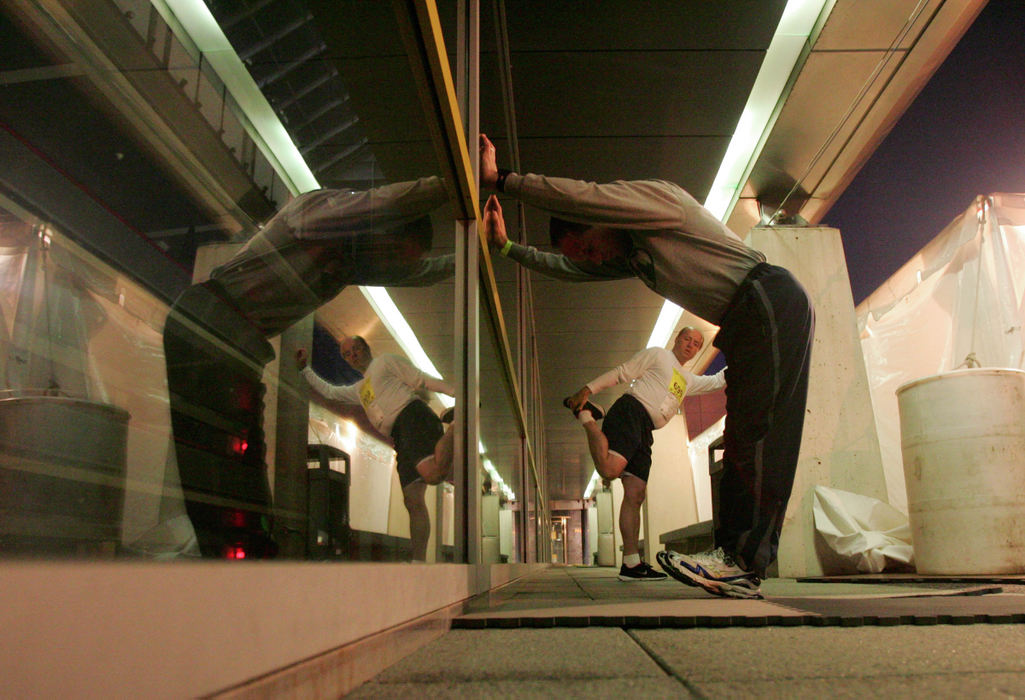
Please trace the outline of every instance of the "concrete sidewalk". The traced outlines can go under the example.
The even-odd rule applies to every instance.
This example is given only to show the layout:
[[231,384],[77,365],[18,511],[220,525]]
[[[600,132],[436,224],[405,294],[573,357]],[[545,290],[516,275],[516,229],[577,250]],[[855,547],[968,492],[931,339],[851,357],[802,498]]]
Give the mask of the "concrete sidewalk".
[[719,599],[673,581],[621,583],[612,568],[554,567],[472,601],[448,634],[411,655],[351,693],[350,697],[612,697],[635,692],[647,697],[912,697],[1025,697],[1025,577],[1003,578],[998,584],[984,578],[955,581],[919,577],[859,583],[773,579],[763,583],[764,601]]

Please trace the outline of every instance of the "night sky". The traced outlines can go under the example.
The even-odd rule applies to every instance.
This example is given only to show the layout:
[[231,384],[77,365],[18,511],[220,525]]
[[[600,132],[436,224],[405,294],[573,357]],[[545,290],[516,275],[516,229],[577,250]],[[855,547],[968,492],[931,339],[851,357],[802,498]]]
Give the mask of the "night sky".
[[972,203],[976,195],[1003,192],[1025,193],[1025,0],[991,0],[964,36],[839,200],[819,223],[841,229],[855,304],[862,301]]

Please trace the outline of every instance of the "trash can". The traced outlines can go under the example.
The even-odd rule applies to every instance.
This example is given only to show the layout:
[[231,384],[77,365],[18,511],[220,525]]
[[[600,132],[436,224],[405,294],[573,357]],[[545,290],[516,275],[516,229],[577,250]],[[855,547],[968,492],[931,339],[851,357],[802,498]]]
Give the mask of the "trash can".
[[957,370],[912,381],[897,388],[903,462],[908,504],[917,571],[924,574],[1002,574],[1025,573],[1025,372],[1015,369],[982,368]]
[[0,554],[21,556],[50,555],[114,556],[120,542],[121,522],[124,507],[128,412],[118,407],[84,399],[20,391],[4,393],[0,399]]

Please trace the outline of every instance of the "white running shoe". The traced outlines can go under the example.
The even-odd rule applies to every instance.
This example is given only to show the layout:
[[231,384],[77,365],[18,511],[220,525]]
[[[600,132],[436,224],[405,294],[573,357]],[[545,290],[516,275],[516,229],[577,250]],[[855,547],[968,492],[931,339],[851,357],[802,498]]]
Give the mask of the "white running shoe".
[[753,599],[762,598],[760,587],[761,580],[755,573],[742,569],[735,561],[732,556],[721,548],[691,555],[667,551],[659,552],[656,558],[661,567],[672,577],[685,584],[698,586],[713,594],[725,597]]

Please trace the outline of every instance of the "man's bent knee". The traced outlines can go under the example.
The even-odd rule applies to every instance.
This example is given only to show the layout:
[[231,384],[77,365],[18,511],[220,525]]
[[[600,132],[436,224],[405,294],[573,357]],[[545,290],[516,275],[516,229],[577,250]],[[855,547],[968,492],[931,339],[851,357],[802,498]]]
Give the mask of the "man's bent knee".
[[436,460],[431,457],[422,461],[416,465],[416,469],[422,480],[429,485],[436,485],[442,483],[448,475],[449,470],[438,466]]
[[623,474],[626,464],[627,463],[617,464],[610,460],[601,464],[596,464],[596,470],[601,477],[605,479],[613,479],[618,478]]

